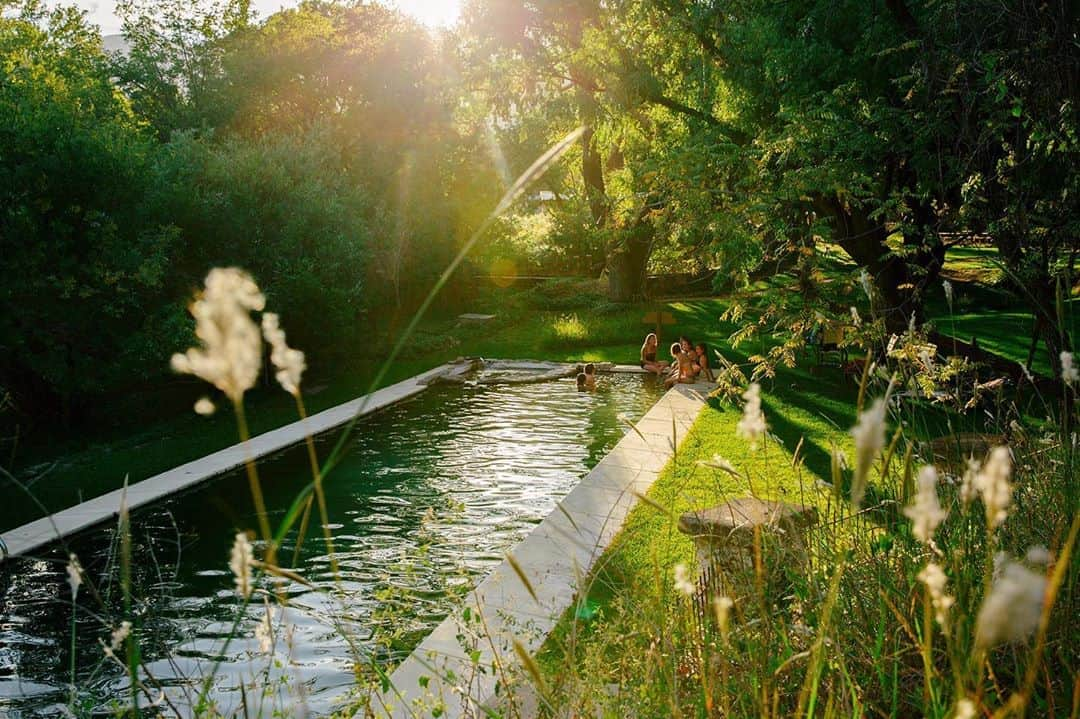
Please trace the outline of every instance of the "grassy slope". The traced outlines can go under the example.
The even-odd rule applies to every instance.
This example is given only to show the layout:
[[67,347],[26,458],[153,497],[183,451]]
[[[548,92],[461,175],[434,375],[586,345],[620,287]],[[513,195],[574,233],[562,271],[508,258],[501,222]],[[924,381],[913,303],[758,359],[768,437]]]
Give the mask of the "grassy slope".
[[[1029,353],[1034,320],[1030,309],[1017,303],[1016,298],[994,287],[1005,278],[1005,271],[999,263],[997,248],[984,246],[954,246],[949,248],[942,273],[942,279],[949,279],[955,288],[954,307],[950,311],[940,282],[928,288],[926,299],[926,319],[934,323],[942,334],[966,341],[976,338],[982,348],[1012,361],[1026,363]],[[829,272],[838,276],[851,276],[858,268],[839,246],[824,242],[822,246],[827,255]],[[1066,325],[1074,339],[1080,336],[1080,297],[1066,302]],[[1041,341],[1037,345],[1032,368],[1038,375],[1051,376],[1051,367],[1045,346]]]
[[[980,285],[956,285],[954,310],[950,311],[940,287],[935,289],[927,300],[927,317],[934,322],[941,333],[966,341],[976,338],[980,347],[1009,360],[1026,364],[1030,348],[1034,320],[1030,311],[1016,306],[1015,301],[1001,293]],[[1080,300],[1072,299],[1065,304],[1066,321],[1073,338],[1080,336]],[[1032,366],[1033,371],[1044,376],[1050,376],[1052,371],[1045,344],[1040,340],[1037,345]]]
[[[955,293],[954,308],[950,311],[941,286],[931,287],[927,301],[927,319],[934,321],[941,333],[967,341],[976,338],[982,348],[1010,360],[1026,364],[1030,348],[1034,319],[1029,309],[1018,305],[1010,295],[994,288],[1006,275],[999,262],[997,250],[992,247],[969,247],[957,246],[949,248],[942,274],[953,281]],[[1066,325],[1075,339],[1080,331],[1080,300],[1073,299],[1065,304]],[[1050,377],[1051,367],[1045,346],[1040,340],[1036,348],[1032,369],[1039,374]]]

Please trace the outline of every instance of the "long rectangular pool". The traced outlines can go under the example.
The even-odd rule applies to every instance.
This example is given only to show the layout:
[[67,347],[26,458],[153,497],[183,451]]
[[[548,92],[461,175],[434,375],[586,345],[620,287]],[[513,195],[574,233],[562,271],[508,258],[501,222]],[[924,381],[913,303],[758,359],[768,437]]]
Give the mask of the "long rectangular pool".
[[[356,657],[388,664],[404,655],[447,615],[458,597],[501,560],[607,452],[664,392],[651,376],[606,375],[596,393],[579,393],[571,379],[534,384],[438,387],[362,420],[349,440],[349,454],[325,481],[339,577],[335,583],[321,528],[315,520],[298,548],[295,530],[280,551],[280,561],[306,580],[264,585],[263,589],[288,595],[288,636],[280,637],[276,663],[260,653],[255,629],[266,610],[260,595],[244,611],[227,565],[235,532],[257,528],[246,478],[238,471],[137,513],[132,521],[133,591],[138,643],[148,672],[180,708],[189,705],[205,677],[214,674],[211,698],[226,715],[246,702],[280,707],[282,692],[312,714],[325,715],[345,706],[356,683]],[[0,566],[0,713],[15,718],[63,713],[60,705],[70,705],[72,605],[66,578],[66,555],[58,550],[47,558],[11,560]],[[123,615],[115,528],[88,531],[71,543],[95,588],[82,587],[75,610],[76,701],[84,712],[106,711],[128,685],[116,663],[105,662],[101,644]],[[259,470],[272,520],[279,520],[310,478],[305,450],[300,446],[259,462]],[[338,436],[333,432],[317,441],[321,456],[327,454]]]

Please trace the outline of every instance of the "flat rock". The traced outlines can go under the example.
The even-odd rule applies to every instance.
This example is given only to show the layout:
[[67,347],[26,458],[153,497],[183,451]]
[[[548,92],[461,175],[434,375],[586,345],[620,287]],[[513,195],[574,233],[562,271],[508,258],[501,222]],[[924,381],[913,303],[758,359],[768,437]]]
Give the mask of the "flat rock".
[[464,313],[458,316],[458,320],[469,322],[485,322],[494,319],[497,315],[490,314]]
[[680,532],[696,538],[716,537],[723,538],[739,532],[752,532],[755,527],[774,527],[802,529],[817,524],[817,508],[747,497],[738,499],[710,508],[688,512],[681,515],[678,525]]
[[439,372],[421,381],[422,384],[464,384],[469,378],[474,373],[483,366],[483,360],[477,359],[471,359],[471,360],[459,361],[449,365]]

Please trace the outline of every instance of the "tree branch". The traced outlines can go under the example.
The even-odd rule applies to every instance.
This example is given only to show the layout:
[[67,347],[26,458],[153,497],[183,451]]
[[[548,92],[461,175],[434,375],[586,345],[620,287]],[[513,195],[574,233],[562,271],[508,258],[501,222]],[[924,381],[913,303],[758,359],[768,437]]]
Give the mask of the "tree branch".
[[680,114],[686,115],[702,121],[723,133],[733,144],[742,145],[748,144],[750,138],[747,134],[725,122],[701,110],[691,107],[673,99],[667,97],[661,93],[657,92],[645,97],[646,102],[657,104]]

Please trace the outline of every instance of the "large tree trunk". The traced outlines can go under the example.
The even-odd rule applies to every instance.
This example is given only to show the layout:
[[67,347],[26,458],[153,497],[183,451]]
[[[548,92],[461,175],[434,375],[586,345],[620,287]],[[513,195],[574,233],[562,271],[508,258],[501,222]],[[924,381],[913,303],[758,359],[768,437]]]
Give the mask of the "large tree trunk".
[[630,302],[642,299],[644,295],[647,266],[652,247],[655,230],[650,222],[641,216],[636,222],[634,226],[619,233],[619,238],[612,243],[608,257],[608,289],[609,299],[613,302]]
[[[910,231],[904,233],[904,243],[906,248],[913,251],[909,256],[908,263],[909,267],[914,266],[919,274],[915,277],[917,294],[921,297],[924,289],[938,280],[944,264],[947,249],[938,233],[936,213],[929,201],[915,201]],[[921,320],[921,302],[918,308]]]
[[873,220],[863,206],[845,204],[834,196],[816,198],[815,205],[818,210],[833,220],[834,240],[871,276],[875,289],[872,305],[874,313],[884,319],[887,331],[901,334],[907,327],[912,315],[921,320],[922,310],[915,284],[905,260],[892,254],[886,242],[889,233],[883,223]]

